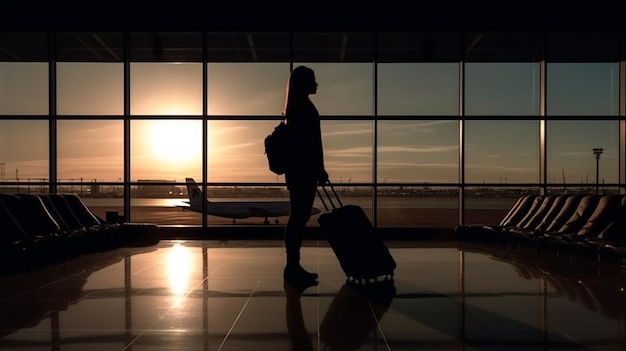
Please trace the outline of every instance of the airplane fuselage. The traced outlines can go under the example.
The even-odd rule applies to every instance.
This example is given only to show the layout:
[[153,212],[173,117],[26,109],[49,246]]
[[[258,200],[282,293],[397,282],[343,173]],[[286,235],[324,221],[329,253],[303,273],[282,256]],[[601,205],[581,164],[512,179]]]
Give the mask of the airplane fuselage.
[[[264,223],[269,223],[268,217],[275,217],[275,223],[278,223],[278,217],[289,216],[290,209],[290,205],[289,201],[223,201],[217,202],[208,200],[192,178],[186,178],[189,201],[185,201],[186,205],[177,205],[184,210],[189,210],[201,213],[205,212],[208,215],[230,218],[234,220],[252,217],[258,217],[265,218]],[[312,208],[312,215],[320,213],[320,209]],[[205,201],[203,210],[203,201]]]

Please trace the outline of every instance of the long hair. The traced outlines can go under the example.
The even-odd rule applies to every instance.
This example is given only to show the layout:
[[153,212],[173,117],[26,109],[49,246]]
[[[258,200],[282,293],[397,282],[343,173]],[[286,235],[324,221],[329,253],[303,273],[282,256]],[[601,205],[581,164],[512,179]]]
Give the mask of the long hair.
[[298,66],[291,71],[287,84],[285,100],[284,106],[282,114],[286,118],[291,105],[294,99],[301,99],[307,97],[307,88],[311,81],[314,81],[314,72],[311,68],[304,66]]

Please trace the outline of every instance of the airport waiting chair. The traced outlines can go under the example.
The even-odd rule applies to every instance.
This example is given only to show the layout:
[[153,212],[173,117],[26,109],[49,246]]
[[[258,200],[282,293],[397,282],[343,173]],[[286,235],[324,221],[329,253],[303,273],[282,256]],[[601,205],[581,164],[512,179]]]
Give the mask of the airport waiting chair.
[[81,234],[86,232],[87,228],[83,225],[72,211],[64,197],[59,194],[41,194],[40,196],[42,200],[53,216],[62,227],[63,230],[73,234]]
[[21,272],[25,269],[26,249],[26,237],[24,231],[2,200],[0,198],[0,274]]
[[598,260],[602,261],[603,257],[612,260],[622,261],[626,259],[626,195],[619,195],[620,199],[620,204],[614,217],[595,238],[586,239],[583,245],[595,250],[598,256]]
[[557,200],[562,196],[552,195],[544,196],[536,211],[530,217],[526,222],[519,226],[509,228],[507,233],[513,236],[524,236],[524,234],[534,232],[539,226],[542,222],[546,220],[545,218],[550,212],[554,208],[555,204],[558,206]]
[[540,237],[541,237],[552,228],[560,228],[572,215],[578,206],[583,195],[559,195],[554,199],[550,208],[536,225],[533,229],[529,225],[525,228],[510,228],[506,233],[511,236],[510,241],[515,244],[537,245]]
[[81,221],[98,232],[97,240],[93,242],[96,250],[109,249],[124,246],[141,247],[154,245],[160,241],[160,237],[156,234],[159,227],[154,223],[134,222],[127,222],[110,224],[93,213],[78,195],[70,194],[63,194],[73,211]]
[[66,202],[71,210],[79,221],[86,229],[89,234],[89,240],[85,244],[84,250],[88,252],[104,251],[116,248],[122,246],[122,232],[120,223],[111,224],[100,218],[92,212],[79,196],[74,194],[59,194]]
[[570,249],[569,245],[571,237],[577,234],[587,222],[598,206],[600,198],[600,196],[593,194],[583,196],[575,210],[565,223],[561,227],[554,231],[548,231],[539,237],[539,243],[542,248],[553,248],[557,249],[562,248],[566,248]]
[[514,205],[509,210],[498,225],[494,226],[482,224],[464,224],[456,226],[454,231],[460,240],[469,241],[498,241],[502,240],[502,235],[509,228],[516,225],[527,215],[527,211],[532,208],[537,203],[539,196],[537,195],[525,195],[518,198]]
[[561,236],[565,239],[580,247],[586,247],[590,240],[594,240],[598,238],[606,228],[622,214],[622,203],[624,196],[622,195],[614,194],[600,197],[597,206],[586,222],[575,234]]
[[541,195],[526,195],[521,198],[521,200],[514,209],[510,210],[508,215],[504,217],[498,226],[501,229],[506,230],[507,228],[516,227],[520,225],[524,220],[528,218],[529,213],[536,209],[541,200]]
[[72,210],[63,196],[59,194],[41,194],[40,197],[54,218],[60,224],[62,233],[71,240],[72,251],[73,255],[78,255],[82,253],[87,253],[98,249],[98,236],[103,234],[100,229],[96,230],[88,227],[82,224]]
[[26,201],[17,195],[13,194],[0,194],[0,198],[14,217],[16,221],[24,231],[26,248],[28,252],[25,265],[31,268],[41,267],[58,260],[56,259],[64,253],[66,249],[62,244],[62,240],[58,238],[60,228],[44,207],[39,199],[39,203]]
[[74,239],[64,231],[47,207],[39,195],[33,194],[15,194],[20,199],[22,210],[20,222],[28,234],[41,238],[45,238],[49,247],[46,253],[46,257],[51,263],[65,261],[75,256],[73,246]]

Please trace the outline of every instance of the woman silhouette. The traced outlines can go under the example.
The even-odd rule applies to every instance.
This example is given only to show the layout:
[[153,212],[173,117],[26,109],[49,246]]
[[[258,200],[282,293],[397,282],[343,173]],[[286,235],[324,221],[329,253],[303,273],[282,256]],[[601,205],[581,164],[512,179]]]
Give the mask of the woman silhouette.
[[292,153],[291,161],[285,173],[285,178],[290,200],[290,215],[284,233],[284,239],[286,250],[286,263],[283,278],[292,281],[307,281],[317,279],[318,275],[307,271],[300,265],[300,251],[305,227],[310,218],[318,184],[324,184],[328,182],[328,174],[325,169],[322,144],[320,120],[318,110],[308,96],[317,92],[317,84],[313,70],[304,66],[300,66],[293,69],[289,77],[283,114],[287,122],[291,137],[290,146]]

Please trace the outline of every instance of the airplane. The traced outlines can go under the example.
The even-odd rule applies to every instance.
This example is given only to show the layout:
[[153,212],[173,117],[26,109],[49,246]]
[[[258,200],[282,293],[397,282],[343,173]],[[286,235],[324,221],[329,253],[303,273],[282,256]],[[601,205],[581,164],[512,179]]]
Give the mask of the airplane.
[[[203,212],[202,205],[202,201],[206,201],[206,213],[210,215],[233,219],[233,224],[236,223],[236,219],[240,219],[252,217],[259,217],[264,218],[264,224],[269,224],[268,217],[275,217],[275,224],[279,224],[279,217],[284,216],[288,216],[290,210],[289,201],[240,201],[234,202],[228,201],[220,202],[210,201],[203,195],[203,191],[198,186],[193,178],[186,178],[188,196],[189,200],[182,202],[186,205],[177,205],[175,206],[183,209],[201,213]],[[319,214],[321,211],[313,206],[311,213],[313,215]]]

